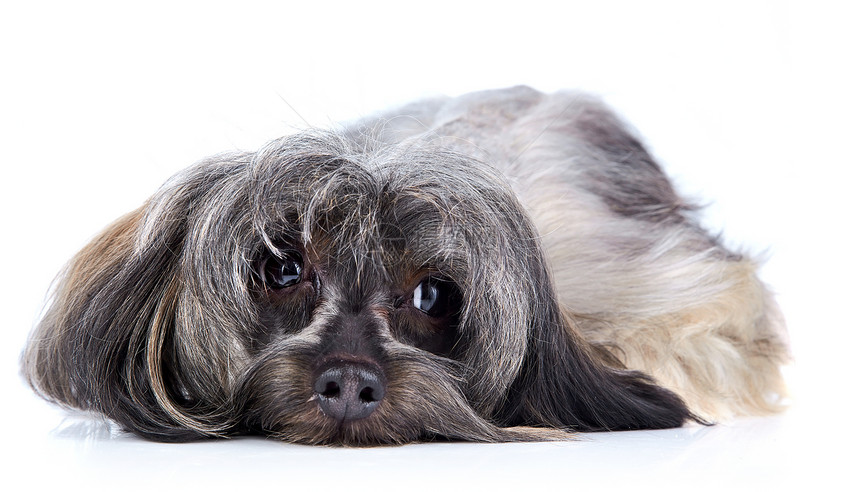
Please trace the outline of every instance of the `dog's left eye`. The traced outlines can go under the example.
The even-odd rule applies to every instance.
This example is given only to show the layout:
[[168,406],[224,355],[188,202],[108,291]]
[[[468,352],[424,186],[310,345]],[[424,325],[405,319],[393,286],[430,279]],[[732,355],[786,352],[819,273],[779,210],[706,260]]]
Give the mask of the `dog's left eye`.
[[291,252],[286,254],[281,258],[270,256],[260,265],[259,274],[266,286],[272,289],[282,289],[299,283],[302,278],[303,266],[303,262],[301,254],[297,252]]
[[418,309],[433,317],[437,317],[448,314],[449,308],[450,287],[447,282],[428,277],[419,283],[413,292],[412,299],[412,305]]

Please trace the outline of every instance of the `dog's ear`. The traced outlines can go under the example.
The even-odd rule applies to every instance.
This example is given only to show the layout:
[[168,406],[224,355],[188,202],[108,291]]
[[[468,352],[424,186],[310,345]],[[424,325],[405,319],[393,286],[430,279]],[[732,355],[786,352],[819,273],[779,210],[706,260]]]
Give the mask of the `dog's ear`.
[[603,355],[578,335],[572,323],[564,317],[554,301],[547,299],[541,301],[540,318],[529,337],[527,352],[520,372],[510,388],[504,403],[496,415],[496,420],[505,425],[544,426],[584,431],[654,429],[678,427],[688,420],[698,420],[675,393],[659,386],[645,374],[624,369],[607,354]]
[[127,429],[152,439],[168,441],[187,440],[221,431],[224,425],[211,425],[198,415],[213,411],[204,403],[190,411],[191,405],[184,405],[185,392],[181,374],[171,369],[175,366],[174,335],[177,308],[182,288],[180,259],[188,231],[190,211],[198,200],[219,181],[213,175],[226,172],[223,166],[204,164],[167,183],[145,206],[123,217],[107,228],[74,257],[56,280],[49,306],[30,338],[22,359],[22,372],[32,387],[45,398],[64,405],[103,413]]

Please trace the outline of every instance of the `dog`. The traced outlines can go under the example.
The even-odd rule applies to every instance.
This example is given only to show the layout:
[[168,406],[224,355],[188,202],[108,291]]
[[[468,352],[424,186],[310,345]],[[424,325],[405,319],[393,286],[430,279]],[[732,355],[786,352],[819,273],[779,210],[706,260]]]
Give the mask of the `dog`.
[[568,439],[577,432],[670,428],[740,415],[769,414],[783,408],[786,394],[780,369],[790,358],[783,320],[770,292],[757,277],[755,260],[728,249],[696,222],[696,208],[680,197],[633,131],[595,97],[575,92],[544,94],[524,86],[421,101],[332,130],[305,130],[274,141],[255,152],[234,152],[208,158],[169,179],[142,207],[118,219],[73,258],[56,281],[45,313],[32,333],[22,357],[22,373],[37,393],[56,403],[99,413],[144,438],[171,442],[257,433],[296,443],[359,446],[441,440],[500,442]]

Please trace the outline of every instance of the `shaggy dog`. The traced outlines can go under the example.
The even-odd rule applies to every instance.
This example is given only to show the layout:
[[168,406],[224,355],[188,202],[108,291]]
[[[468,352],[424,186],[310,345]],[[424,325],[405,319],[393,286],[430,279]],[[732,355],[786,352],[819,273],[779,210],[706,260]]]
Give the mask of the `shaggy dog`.
[[256,152],[237,152],[211,157],[174,176],[141,207],[112,224],[71,260],[54,287],[52,298],[23,355],[23,371],[34,390],[51,401],[104,414],[129,431],[167,442],[256,432],[299,443],[361,445],[444,439],[494,442],[563,439],[575,431],[667,428],[734,414],[760,414],[778,410],[783,389],[779,367],[789,357],[780,313],[749,258],[729,250],[696,223],[694,209],[679,197],[653,158],[618,118],[593,98],[577,93],[544,94],[522,87],[419,102],[333,131],[306,131],[271,142]]

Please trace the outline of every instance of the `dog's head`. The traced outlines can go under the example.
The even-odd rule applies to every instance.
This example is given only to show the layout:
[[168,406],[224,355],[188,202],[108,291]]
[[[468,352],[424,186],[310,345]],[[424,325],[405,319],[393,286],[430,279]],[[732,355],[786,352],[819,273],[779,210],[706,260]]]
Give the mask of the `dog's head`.
[[559,307],[536,230],[504,178],[488,166],[459,155],[412,145],[390,146],[376,152],[357,147],[333,133],[304,133],[274,142],[257,153],[224,155],[205,161],[174,177],[142,208],[117,221],[74,258],[58,282],[52,303],[25,352],[25,373],[38,392],[55,401],[103,413],[133,432],[163,441],[261,431],[293,442],[362,444],[403,442],[436,437],[482,441],[536,440],[562,436],[537,427],[568,430],[660,428],[680,425],[691,416],[681,400],[640,374],[626,371],[583,341]]

